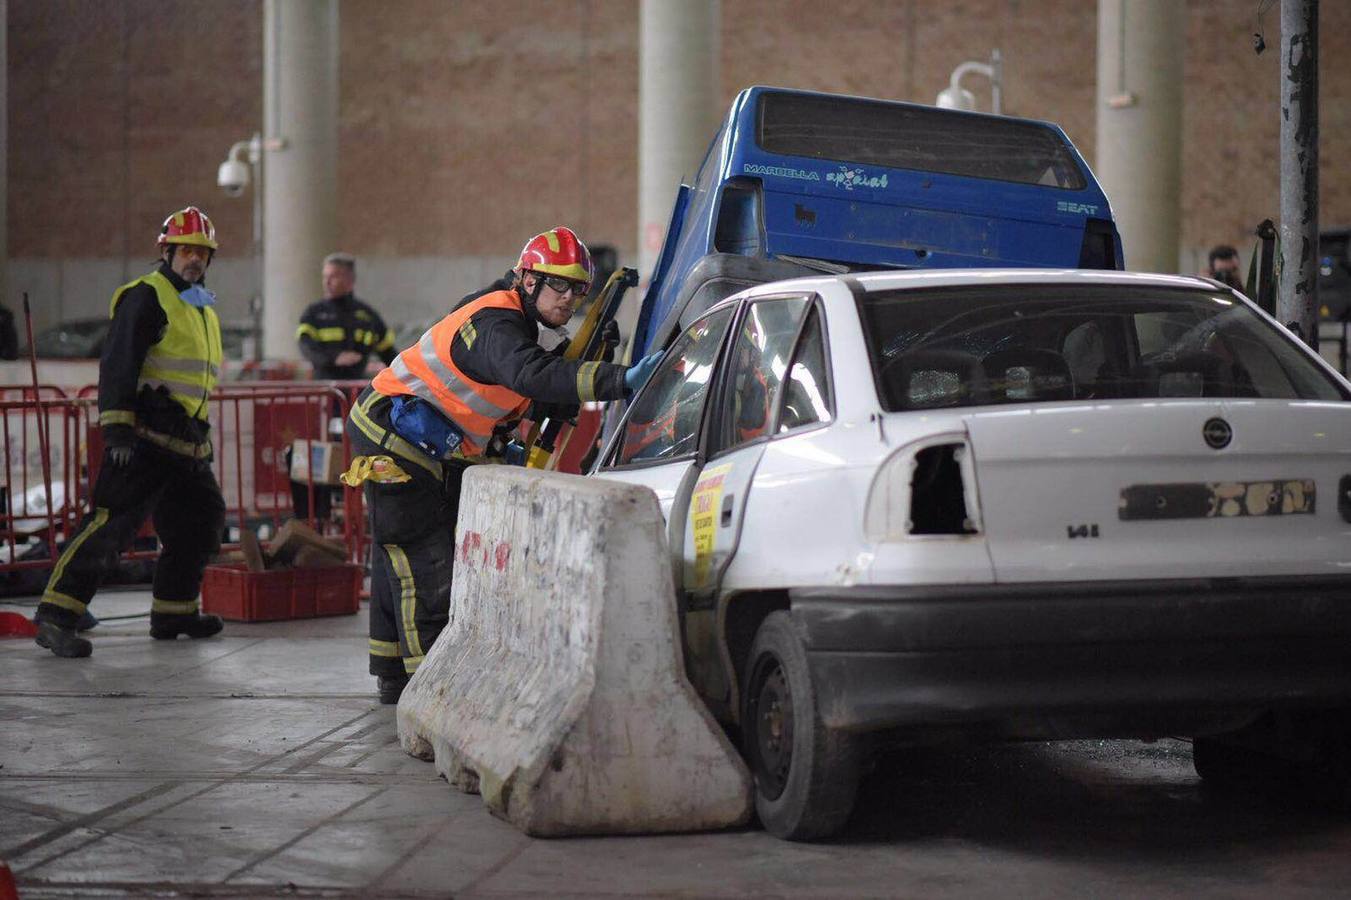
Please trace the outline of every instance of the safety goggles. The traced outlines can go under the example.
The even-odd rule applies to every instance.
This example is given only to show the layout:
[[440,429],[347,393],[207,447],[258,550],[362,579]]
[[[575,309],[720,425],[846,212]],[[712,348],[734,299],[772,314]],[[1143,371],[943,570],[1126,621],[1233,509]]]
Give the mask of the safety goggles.
[[574,296],[580,296],[585,294],[589,287],[588,283],[575,281],[562,277],[541,275],[540,278],[543,284],[561,295],[570,291],[574,292]]

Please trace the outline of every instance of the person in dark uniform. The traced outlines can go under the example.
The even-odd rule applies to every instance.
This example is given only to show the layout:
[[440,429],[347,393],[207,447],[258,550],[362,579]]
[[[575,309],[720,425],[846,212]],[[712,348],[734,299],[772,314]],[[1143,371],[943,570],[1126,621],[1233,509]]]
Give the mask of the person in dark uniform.
[[659,360],[656,354],[630,367],[595,361],[568,360],[544,350],[538,342],[541,327],[558,327],[570,319],[573,302],[586,294],[593,272],[588,250],[569,228],[557,227],[532,238],[523,249],[508,289],[488,292],[454,309],[375,377],[353,407],[346,427],[356,457],[344,483],[363,484],[372,519],[373,550],[369,653],[370,673],[377,676],[381,703],[394,703],[447,622],[453,563],[453,539],[463,471],[489,453],[499,435],[520,420],[532,401],[567,404],[624,398],[644,381]]
[[14,360],[18,358],[19,346],[18,336],[13,313],[0,302],[0,360]]
[[1239,278],[1240,262],[1237,250],[1229,245],[1217,245],[1210,250],[1208,255],[1207,272],[1208,277],[1212,278],[1235,289],[1241,290],[1242,286]]
[[104,578],[149,514],[162,546],[154,578],[149,632],[154,639],[205,638],[222,631],[221,618],[199,612],[199,591],[205,565],[219,549],[226,505],[210,465],[212,454],[207,402],[219,376],[222,355],[221,332],[212,294],[204,288],[204,276],[218,246],[210,219],[191,205],[166,219],[157,238],[162,261],[156,270],[115,290],[110,307],[111,324],[100,359],[98,393],[99,421],[105,448],[92,496],[94,507],[57,560],[35,615],[38,644],[61,657],[87,657],[93,651],[91,642],[79,636],[75,628]]
[[325,298],[313,303],[304,311],[296,334],[301,352],[313,367],[315,380],[347,380],[364,378],[368,359],[376,354],[386,366],[392,362],[396,353],[393,332],[371,306],[353,295],[356,280],[355,258],[345,253],[334,253],[325,258],[322,275]]

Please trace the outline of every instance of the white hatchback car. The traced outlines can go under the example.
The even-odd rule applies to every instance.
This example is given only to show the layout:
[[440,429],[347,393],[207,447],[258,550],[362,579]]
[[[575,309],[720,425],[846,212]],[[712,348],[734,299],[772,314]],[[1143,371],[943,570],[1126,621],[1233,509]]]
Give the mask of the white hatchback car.
[[754,287],[714,306],[680,333],[600,454],[594,474],[652,487],[667,518],[690,678],[717,715],[738,733],[756,781],[758,813],[770,832],[796,839],[827,836],[849,818],[862,757],[882,739],[913,743],[962,738],[1031,739],[1192,736],[1197,770],[1206,780],[1232,781],[1274,754],[1293,753],[1351,796],[1351,445],[1351,384],[1245,298],[1205,279],[1083,271],[967,270],[806,278]]

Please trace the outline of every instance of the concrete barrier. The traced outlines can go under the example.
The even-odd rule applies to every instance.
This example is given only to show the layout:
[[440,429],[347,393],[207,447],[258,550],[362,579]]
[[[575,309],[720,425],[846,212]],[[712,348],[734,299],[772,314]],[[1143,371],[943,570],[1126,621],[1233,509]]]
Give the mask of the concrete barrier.
[[742,824],[751,814],[750,779],[744,764],[685,678],[664,525],[654,494],[646,487],[504,466],[480,466],[466,472],[461,498],[450,622],[403,693],[397,712],[399,736],[408,753],[435,761],[438,771],[461,790],[479,792],[491,810],[531,835],[607,834],[704,830]]

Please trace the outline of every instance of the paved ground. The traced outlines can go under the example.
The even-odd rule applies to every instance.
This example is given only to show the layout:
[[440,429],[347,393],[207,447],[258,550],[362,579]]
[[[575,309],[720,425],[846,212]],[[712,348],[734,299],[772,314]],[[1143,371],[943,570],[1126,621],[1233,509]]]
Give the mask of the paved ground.
[[[0,856],[13,866],[24,898],[91,896],[612,897],[628,896],[1295,897],[1346,896],[1351,884],[1351,821],[1273,797],[1216,799],[1199,789],[1186,743],[1085,742],[905,754],[889,757],[865,785],[857,814],[840,841],[817,846],[785,844],[755,830],[668,837],[530,840],[436,777],[431,765],[403,755],[395,738],[392,708],[376,705],[365,667],[363,615],[265,626],[229,624],[220,639],[168,643],[150,641],[145,618],[107,622],[94,632],[95,654],[88,660],[60,660],[26,640],[0,640]],[[100,595],[94,610],[105,618],[147,610],[148,593]]]

